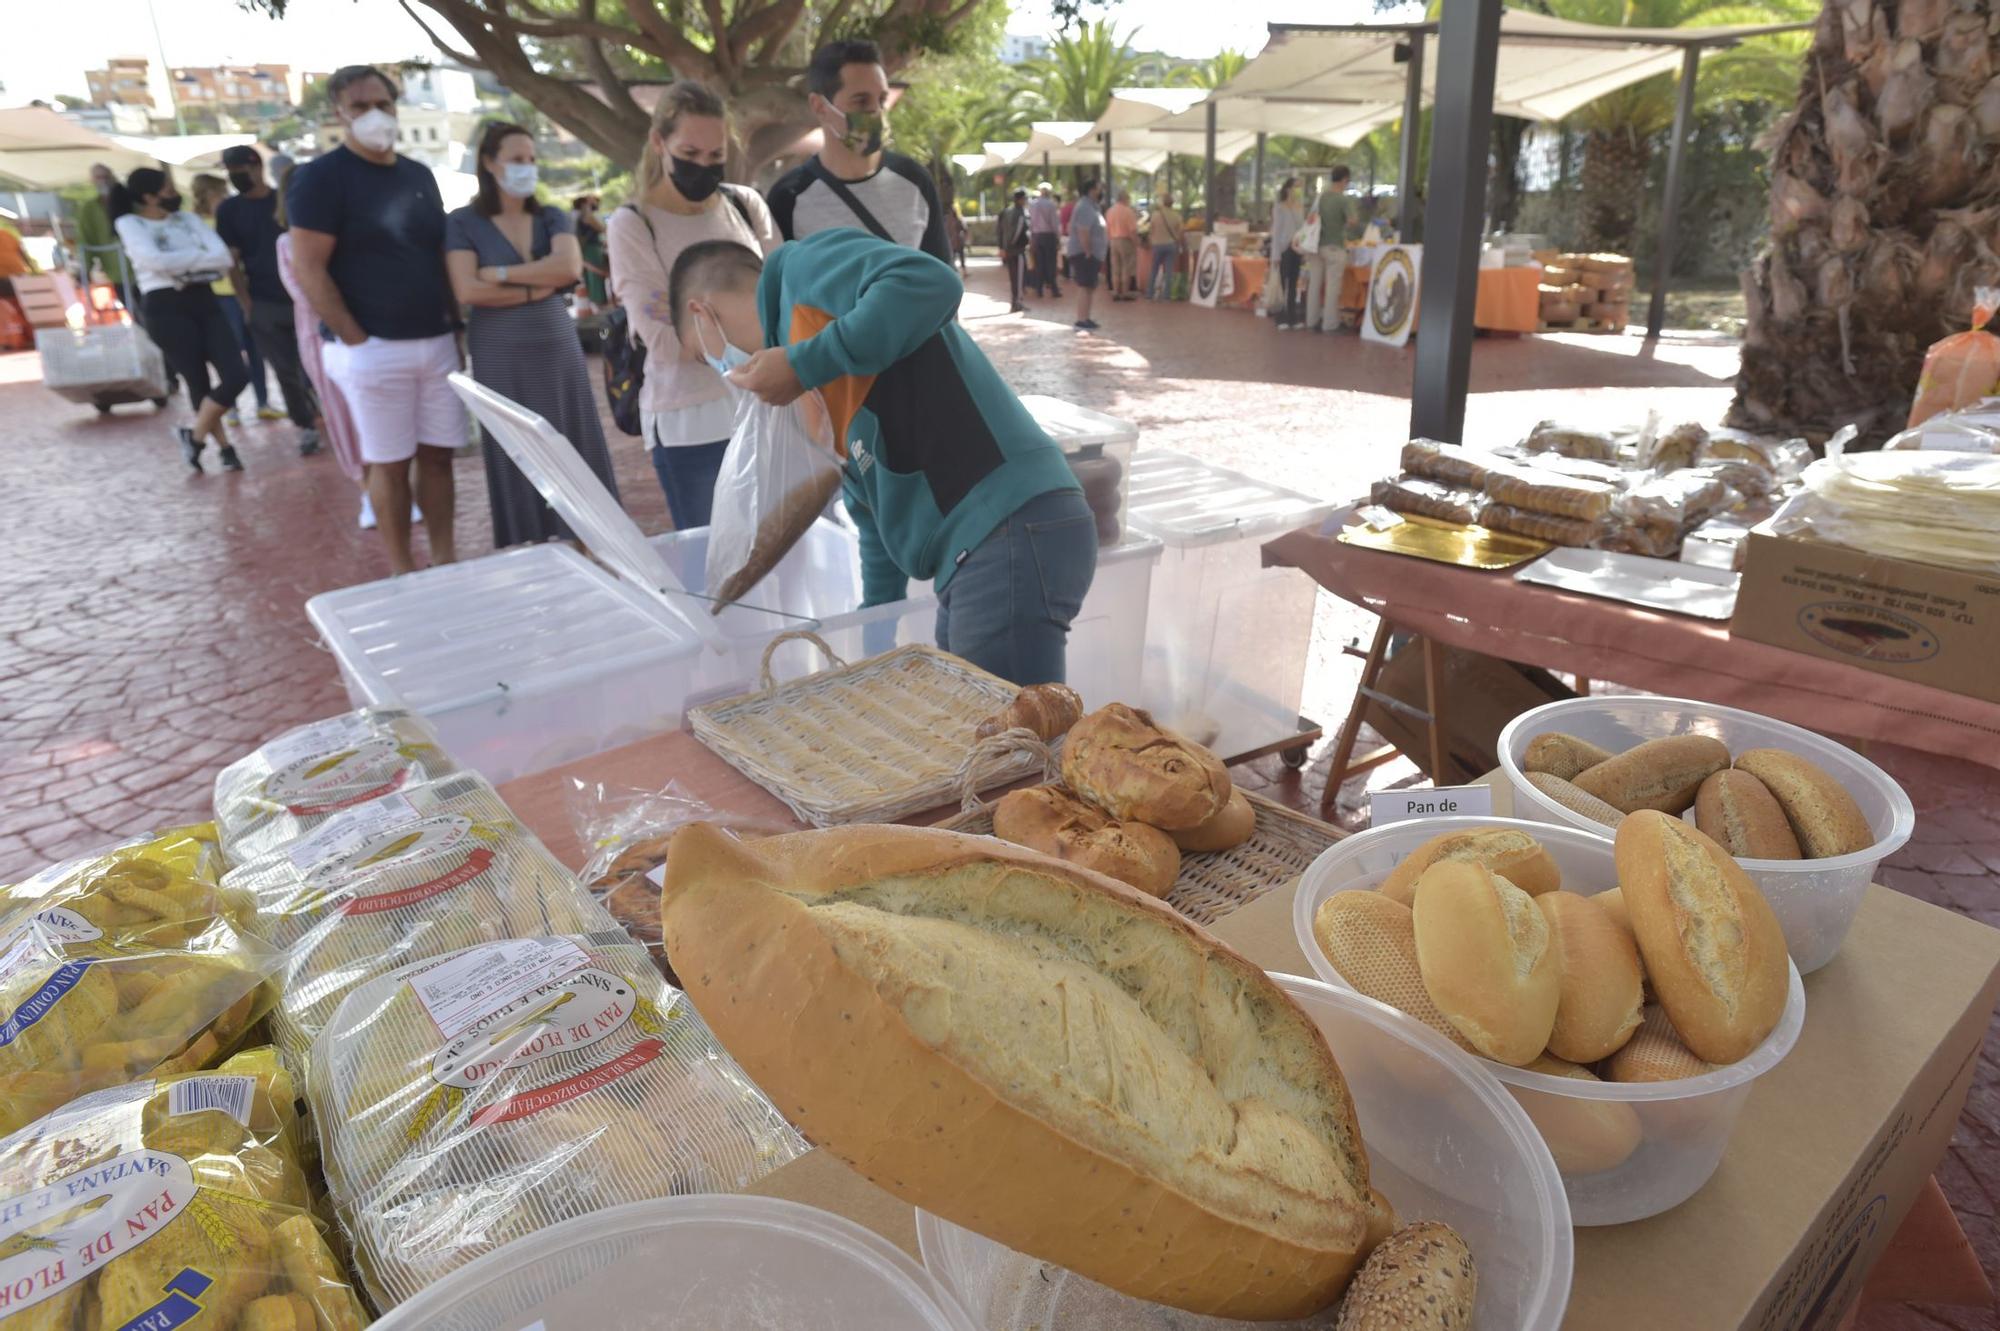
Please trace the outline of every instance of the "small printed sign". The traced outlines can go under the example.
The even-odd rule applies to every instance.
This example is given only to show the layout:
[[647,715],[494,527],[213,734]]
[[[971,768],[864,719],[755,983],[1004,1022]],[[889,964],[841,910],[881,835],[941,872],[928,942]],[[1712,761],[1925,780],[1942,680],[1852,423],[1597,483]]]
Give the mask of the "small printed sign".
[[1487,784],[1464,786],[1383,791],[1371,793],[1372,826],[1378,827],[1397,822],[1426,817],[1471,816],[1491,816],[1493,790]]

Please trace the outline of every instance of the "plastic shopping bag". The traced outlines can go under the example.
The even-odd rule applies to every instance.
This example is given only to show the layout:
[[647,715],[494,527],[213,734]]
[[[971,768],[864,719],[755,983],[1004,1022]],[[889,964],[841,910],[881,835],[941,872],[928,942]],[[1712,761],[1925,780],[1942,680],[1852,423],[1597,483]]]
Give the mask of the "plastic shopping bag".
[[1928,349],[1906,428],[1914,427],[1937,413],[1971,405],[2000,391],[2000,336],[1984,331],[2000,308],[2000,288],[1982,287],[1975,289],[1970,330],[1943,338]]
[[841,467],[832,450],[831,420],[820,394],[809,392],[785,407],[775,407],[732,385],[735,404],[734,426],[715,487],[706,561],[706,582],[711,598],[711,612],[717,614],[743,596],[780,562],[829,504],[842,485]]

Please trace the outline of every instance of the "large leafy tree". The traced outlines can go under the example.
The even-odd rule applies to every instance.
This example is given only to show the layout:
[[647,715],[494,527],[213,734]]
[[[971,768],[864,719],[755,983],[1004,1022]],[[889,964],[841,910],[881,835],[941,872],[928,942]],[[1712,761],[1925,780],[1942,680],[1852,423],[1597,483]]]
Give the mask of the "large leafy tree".
[[1114,31],[1108,20],[1095,23],[1083,22],[1052,40],[1048,56],[1020,67],[1024,85],[1036,95],[1048,119],[1094,122],[1108,107],[1114,88],[1132,84],[1141,61],[1126,35]]

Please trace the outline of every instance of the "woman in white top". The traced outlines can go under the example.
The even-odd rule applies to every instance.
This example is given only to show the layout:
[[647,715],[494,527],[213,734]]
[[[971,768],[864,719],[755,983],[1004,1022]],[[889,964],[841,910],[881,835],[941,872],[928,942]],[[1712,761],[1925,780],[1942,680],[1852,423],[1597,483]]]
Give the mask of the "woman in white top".
[[209,285],[231,270],[231,252],[214,231],[191,214],[180,212],[181,198],[168,174],[155,168],[139,168],[126,181],[131,208],[113,222],[143,299],[145,328],[187,387],[195,413],[194,425],[177,429],[184,458],[197,473],[202,472],[200,457],[205,441],[214,440],[223,469],[240,472],[242,465],[223,428],[223,416],[245,388],[248,377],[241,348]]
[[722,99],[701,84],[683,80],[670,86],[658,101],[638,171],[639,203],[619,208],[607,222],[613,291],[627,312],[630,328],[648,350],[640,404],[644,435],[676,529],[708,525],[717,475],[734,421],[730,396],[719,375],[702,360],[699,345],[682,345],[673,332],[668,278],[679,253],[699,241],[732,240],[767,254],[780,243],[767,206],[752,189],[722,184],[729,134]]

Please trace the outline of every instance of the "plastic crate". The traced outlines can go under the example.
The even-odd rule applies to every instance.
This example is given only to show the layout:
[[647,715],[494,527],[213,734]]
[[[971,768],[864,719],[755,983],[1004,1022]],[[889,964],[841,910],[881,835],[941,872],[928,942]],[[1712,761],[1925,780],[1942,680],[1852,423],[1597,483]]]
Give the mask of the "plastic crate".
[[[1129,534],[1131,470],[1139,433],[1136,424],[1047,396],[1031,394],[1019,398],[1039,426],[1059,445],[1077,476],[1098,519],[1101,546],[1115,546]],[[1107,498],[1094,482],[1106,461],[1116,465],[1115,496],[1106,507]]]
[[167,395],[166,366],[159,348],[142,329],[132,325],[93,325],[74,331],[67,328],[38,328],[35,343],[40,356],[44,385],[53,390],[71,395],[119,394],[142,398],[163,397]]

